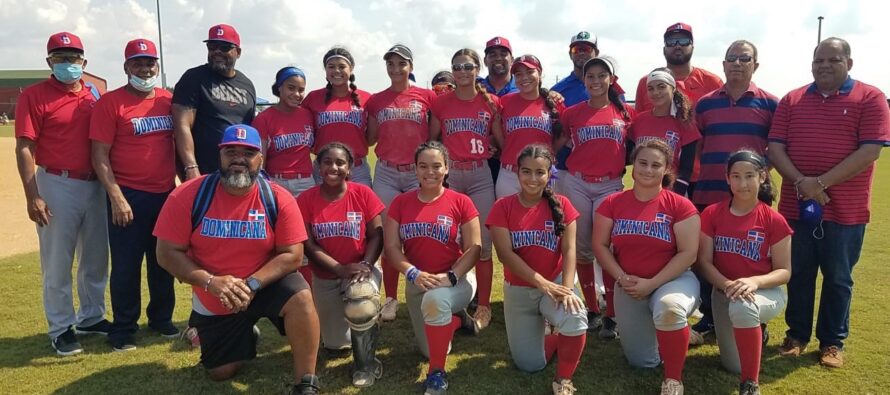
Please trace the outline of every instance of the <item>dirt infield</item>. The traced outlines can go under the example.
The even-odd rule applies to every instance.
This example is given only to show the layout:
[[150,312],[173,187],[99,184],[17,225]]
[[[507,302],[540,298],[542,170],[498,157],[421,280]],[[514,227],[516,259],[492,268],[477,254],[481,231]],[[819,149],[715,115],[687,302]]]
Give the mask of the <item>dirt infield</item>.
[[0,152],[6,153],[0,156],[0,165],[7,170],[0,175],[0,205],[5,213],[6,224],[0,228],[0,257],[35,251],[38,249],[38,242],[34,223],[28,218],[23,190],[17,170],[14,152],[15,139],[10,137],[1,137],[0,142]]

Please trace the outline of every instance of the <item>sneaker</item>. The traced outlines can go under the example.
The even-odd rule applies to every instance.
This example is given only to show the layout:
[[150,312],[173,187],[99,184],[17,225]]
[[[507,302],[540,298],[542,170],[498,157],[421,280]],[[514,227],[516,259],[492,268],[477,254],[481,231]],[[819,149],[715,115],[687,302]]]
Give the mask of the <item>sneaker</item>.
[[836,346],[829,346],[825,347],[820,347],[820,356],[819,360],[821,365],[826,367],[835,368],[839,368],[843,367],[843,350]]
[[373,371],[362,370],[358,370],[353,373],[352,380],[353,385],[359,388],[363,388],[372,386],[376,380],[381,378],[383,374],[383,364],[378,358],[374,358],[375,367],[374,367]]
[[739,384],[739,395],[761,395],[759,384],[751,380],[747,380]]
[[88,326],[75,326],[75,332],[82,335],[87,334],[99,334],[107,336],[110,331],[111,327],[111,323],[104,318],[96,323],[92,325]]
[[424,383],[424,395],[445,395],[448,387],[447,375],[443,370],[436,370],[428,375]]
[[315,375],[309,374],[305,374],[302,378],[300,382],[293,386],[290,395],[316,395],[320,393],[320,383],[319,378]]
[[198,330],[194,327],[187,326],[186,329],[181,332],[181,339],[192,347],[200,347],[200,339],[198,335]]
[[69,327],[66,331],[52,340],[51,345],[56,351],[58,355],[65,356],[71,356],[83,352],[83,349],[81,345],[77,340],[73,329]]
[[468,313],[466,308],[455,315],[461,318],[461,330],[465,332],[474,336],[478,335],[482,328],[476,318],[475,318]]
[[616,329],[617,323],[610,317],[604,317],[602,320],[602,326],[598,332],[598,336],[600,339],[609,340],[618,338],[618,333]]
[[779,348],[779,354],[782,356],[800,356],[806,350],[807,344],[806,342],[801,342],[793,338],[786,336],[782,344]]
[[120,352],[131,351],[136,350],[137,347],[131,335],[125,335],[121,336],[117,336],[109,339],[111,345],[114,352]]
[[682,382],[672,379],[666,379],[662,382],[660,395],[683,395],[684,391],[684,387]]
[[387,297],[381,312],[381,318],[383,322],[392,321],[396,319],[396,314],[398,310],[398,300],[390,297]]
[[706,315],[690,328],[699,333],[703,336],[713,333],[714,329],[714,325],[713,320],[710,316]]
[[486,328],[490,324],[492,317],[491,310],[490,306],[484,306],[480,305],[475,312],[474,317],[475,320],[478,324],[480,330]]
[[587,332],[593,332],[597,330],[602,327],[603,323],[603,315],[599,313],[592,311],[588,311],[587,314],[588,327]]
[[702,345],[705,342],[704,335],[694,330],[690,329],[689,345],[692,346]]
[[761,324],[762,336],[762,345],[764,348],[768,344],[770,337],[770,336],[767,325],[765,324]]
[[148,326],[152,329],[159,333],[163,338],[173,339],[180,336],[180,331],[173,323],[168,321],[168,322],[158,324],[154,323],[149,323]]
[[577,389],[573,385],[572,381],[568,379],[559,379],[552,382],[552,389],[553,395],[573,395]]

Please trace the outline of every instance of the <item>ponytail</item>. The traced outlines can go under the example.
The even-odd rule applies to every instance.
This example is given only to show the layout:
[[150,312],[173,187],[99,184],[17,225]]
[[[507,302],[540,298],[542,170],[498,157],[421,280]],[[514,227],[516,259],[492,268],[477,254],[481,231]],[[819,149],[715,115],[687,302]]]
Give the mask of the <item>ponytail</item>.
[[680,90],[675,88],[674,93],[672,99],[677,111],[675,117],[681,121],[687,123],[692,121],[693,117],[693,111],[692,104],[689,98]]
[[539,80],[539,94],[543,99],[546,107],[548,108],[551,121],[551,135],[554,141],[555,140],[562,136],[562,126],[559,117],[559,112],[555,103],[550,96],[550,91],[547,89],[542,87]]
[[475,84],[475,88],[478,95],[482,95],[488,107],[492,114],[492,118],[498,114],[496,107],[494,103],[486,89],[482,85],[480,82],[476,81]]
[[630,122],[631,120],[630,115],[627,110],[625,104],[621,101],[620,96],[616,89],[614,84],[610,84],[607,93],[608,99],[615,107],[622,116],[625,122]]
[[331,83],[329,82],[328,81],[325,87],[325,103],[331,102],[330,101],[332,97],[332,91],[333,87]]
[[356,108],[361,108],[361,102],[358,94],[357,93],[357,87],[355,83],[355,74],[351,74],[349,80],[349,87],[353,103]]

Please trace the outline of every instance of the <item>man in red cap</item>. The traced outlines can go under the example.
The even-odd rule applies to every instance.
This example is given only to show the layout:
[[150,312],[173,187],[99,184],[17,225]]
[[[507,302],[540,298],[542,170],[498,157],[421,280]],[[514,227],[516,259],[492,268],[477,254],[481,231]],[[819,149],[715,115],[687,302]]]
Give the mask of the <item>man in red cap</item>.
[[[106,215],[101,184],[97,181],[90,162],[89,121],[99,94],[95,87],[80,80],[86,63],[81,39],[72,33],[62,32],[50,36],[47,45],[47,64],[53,72],[51,77],[24,90],[16,107],[16,154],[18,169],[23,185],[30,219],[36,223],[39,240],[44,307],[52,346],[60,356],[74,355],[83,351],[74,333],[108,333],[110,324],[105,319],[105,289],[108,277],[108,261]],[[75,251],[78,255],[78,287],[79,309],[75,314],[72,291],[72,268]]]
[[517,92],[517,88],[510,72],[513,60],[512,49],[510,42],[506,38],[500,37],[495,37],[487,41],[484,53],[484,63],[489,72],[488,76],[478,80],[488,92],[496,95],[500,97],[510,93]]
[[114,351],[128,351],[136,348],[133,336],[138,329],[137,322],[141,313],[141,272],[143,257],[146,263],[147,280],[150,298],[146,311],[149,327],[169,338],[177,337],[179,331],[171,322],[175,299],[172,276],[158,265],[155,249],[157,241],[151,234],[161,208],[174,185],[175,171],[175,157],[171,108],[171,93],[157,86],[159,70],[157,48],[151,40],[135,39],[126,44],[124,68],[129,81],[126,85],[106,94],[96,105],[91,120],[90,133],[93,167],[107,194],[108,220],[108,234],[111,256],[110,292],[114,318],[108,338]]
[[231,25],[219,24],[211,27],[205,41],[208,52],[206,64],[187,70],[176,85],[173,96],[173,115],[176,146],[182,173],[188,179],[218,170],[220,165],[217,145],[221,140],[223,131],[232,124],[251,124],[255,116],[256,96],[254,85],[249,78],[234,67],[242,52],[239,33]]

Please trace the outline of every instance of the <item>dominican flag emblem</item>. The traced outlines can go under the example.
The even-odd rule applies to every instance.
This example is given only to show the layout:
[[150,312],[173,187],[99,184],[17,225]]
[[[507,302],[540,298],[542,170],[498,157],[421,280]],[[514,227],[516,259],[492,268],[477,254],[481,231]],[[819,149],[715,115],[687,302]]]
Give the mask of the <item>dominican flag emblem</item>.
[[361,222],[362,220],[362,214],[359,212],[355,212],[349,211],[351,212],[347,212],[347,221],[350,222]]
[[764,242],[765,240],[765,233],[754,230],[750,230],[747,235],[747,239],[750,241],[755,242]]
[[491,119],[491,115],[487,112],[483,111],[478,113],[479,119],[486,123]]
[[437,219],[437,223],[441,225],[449,227],[453,225],[453,220],[451,217],[444,215],[438,215]]
[[255,209],[251,209],[248,216],[250,221],[263,221],[265,217],[265,214]]
[[548,221],[544,221],[544,230],[547,231],[554,231],[555,228],[554,221],[550,220],[546,220]]
[[671,223],[672,221],[672,216],[669,215],[664,213],[657,213],[655,216],[655,222],[660,223]]

